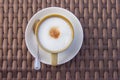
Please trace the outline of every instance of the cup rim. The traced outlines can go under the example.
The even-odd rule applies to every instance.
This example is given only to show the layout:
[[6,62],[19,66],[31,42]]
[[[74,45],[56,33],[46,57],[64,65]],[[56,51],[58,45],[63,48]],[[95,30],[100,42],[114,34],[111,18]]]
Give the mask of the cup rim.
[[[38,44],[39,48],[41,48],[49,53],[59,53],[64,51],[68,48],[70,48],[68,47],[72,44],[74,37],[74,29],[72,23],[68,20],[70,19],[68,19],[64,16],[60,14],[49,14],[45,16],[40,19],[37,23],[35,27],[35,34],[36,40]],[[49,50],[43,47],[43,46],[40,42],[38,36],[38,30],[40,26],[42,23],[43,22],[47,19],[51,17],[57,17],[61,18],[67,23],[70,25],[70,28],[72,32],[72,39],[68,45],[66,46],[67,47],[61,50],[55,51]]]

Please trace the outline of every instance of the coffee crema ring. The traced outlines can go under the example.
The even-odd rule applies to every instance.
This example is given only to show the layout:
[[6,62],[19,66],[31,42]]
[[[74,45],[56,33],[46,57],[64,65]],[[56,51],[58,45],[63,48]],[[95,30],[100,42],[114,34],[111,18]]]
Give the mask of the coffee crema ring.
[[[50,14],[46,16],[45,16],[38,21],[36,26],[35,29],[35,33],[36,37],[39,47],[50,53],[59,53],[65,51],[71,44],[73,40],[74,36],[74,31],[73,26],[69,20],[65,17],[59,14]],[[68,25],[69,25],[69,28],[71,32],[71,39],[68,39],[70,40],[65,42],[69,42],[65,47],[65,44],[63,44],[64,46],[63,48],[63,45],[61,50],[60,48],[55,50],[49,48],[53,48],[51,47],[48,48],[47,46],[43,45],[41,41],[43,40],[40,41],[38,37],[39,35],[38,34],[39,28],[43,28],[45,27],[41,27],[41,24],[45,21],[51,18],[58,18],[62,20]],[[57,28],[59,27],[55,25],[54,27],[54,25],[50,25],[51,28],[49,29],[48,34],[52,39],[56,40],[60,40],[60,37],[64,35],[62,34],[65,32],[61,32],[61,29]],[[51,39],[44,39],[43,42],[45,42],[47,45],[48,43],[50,40]],[[44,37],[40,39],[42,39],[46,37],[42,36]],[[45,40],[49,40],[49,41],[45,41]],[[58,43],[54,45],[60,44]],[[52,45],[53,47],[54,42]],[[62,37],[61,40],[62,42]],[[55,48],[57,48],[56,46]],[[45,32],[46,34],[46,31]]]

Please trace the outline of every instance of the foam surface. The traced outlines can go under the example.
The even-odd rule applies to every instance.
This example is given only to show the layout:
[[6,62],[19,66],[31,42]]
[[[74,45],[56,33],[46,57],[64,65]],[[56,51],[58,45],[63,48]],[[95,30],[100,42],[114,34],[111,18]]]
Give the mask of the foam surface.
[[[46,49],[53,52],[59,51],[63,50],[69,46],[73,38],[72,33],[73,33],[71,28],[69,24],[68,23],[64,21],[65,20],[58,17],[52,17],[50,18],[49,18],[44,21],[43,21],[39,27],[38,34],[39,40],[42,46]],[[58,38],[56,39],[52,38],[49,33],[50,29],[54,27],[56,27],[60,32],[60,34]]]

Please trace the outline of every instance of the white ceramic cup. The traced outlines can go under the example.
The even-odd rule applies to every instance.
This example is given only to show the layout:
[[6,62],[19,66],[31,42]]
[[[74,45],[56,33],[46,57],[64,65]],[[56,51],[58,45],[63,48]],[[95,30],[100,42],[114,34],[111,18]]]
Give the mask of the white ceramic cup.
[[57,65],[58,53],[65,51],[71,44],[74,38],[74,30],[72,25],[70,21],[65,17],[61,15],[57,14],[50,14],[37,21],[36,25],[34,29],[35,29],[35,34],[37,42],[39,46],[40,47],[51,54],[51,62],[53,66],[56,66]]

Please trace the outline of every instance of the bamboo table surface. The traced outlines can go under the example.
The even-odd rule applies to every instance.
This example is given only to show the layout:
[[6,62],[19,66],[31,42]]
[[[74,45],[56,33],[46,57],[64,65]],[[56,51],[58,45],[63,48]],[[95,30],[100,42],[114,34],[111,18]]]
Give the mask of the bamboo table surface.
[[[53,80],[120,80],[120,0],[0,0],[0,80]],[[51,6],[55,6],[64,8],[72,12],[78,18],[82,25],[84,33],[84,41],[81,49],[75,58],[74,58],[70,61],[62,65],[55,67],[50,66],[45,64],[41,64],[41,68],[38,72],[33,69],[33,65],[34,59],[28,50],[25,43],[25,32],[26,26],[31,17],[38,11],[42,9]]]

